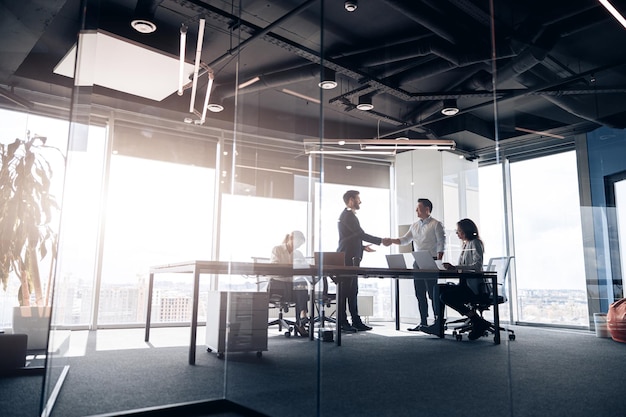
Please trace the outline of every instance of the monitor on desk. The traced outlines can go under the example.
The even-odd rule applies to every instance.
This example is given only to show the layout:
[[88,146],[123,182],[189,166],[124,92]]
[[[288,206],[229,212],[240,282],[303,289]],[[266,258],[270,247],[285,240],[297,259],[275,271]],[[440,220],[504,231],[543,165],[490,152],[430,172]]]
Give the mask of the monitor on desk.
[[315,266],[321,266],[325,267],[332,266],[345,266],[345,252],[315,252],[314,254]]

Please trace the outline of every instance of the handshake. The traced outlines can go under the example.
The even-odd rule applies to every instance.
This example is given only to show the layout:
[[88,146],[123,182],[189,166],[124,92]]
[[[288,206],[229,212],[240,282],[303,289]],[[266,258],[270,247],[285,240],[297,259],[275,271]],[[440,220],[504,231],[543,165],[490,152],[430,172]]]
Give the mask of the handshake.
[[393,242],[392,243],[392,238],[383,238],[382,240],[382,244],[387,247],[391,245]]

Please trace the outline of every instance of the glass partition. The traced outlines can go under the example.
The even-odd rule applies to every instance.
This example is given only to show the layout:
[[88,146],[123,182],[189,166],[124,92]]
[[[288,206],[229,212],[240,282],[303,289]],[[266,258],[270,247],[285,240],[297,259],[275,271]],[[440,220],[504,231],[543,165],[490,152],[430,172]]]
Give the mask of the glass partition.
[[[156,34],[136,34],[121,16],[122,2],[87,2],[82,10],[81,34],[74,54],[71,102],[64,103],[68,116],[65,190],[57,266],[44,265],[54,273],[54,304],[44,397],[47,404],[73,355],[76,368],[107,359],[97,383],[115,386],[118,403],[73,404],[72,413],[88,415],[198,401],[228,408],[245,407],[266,415],[359,415],[377,414],[410,415],[435,409],[447,416],[465,405],[467,379],[450,380],[446,392],[461,392],[460,398],[441,397],[424,375],[458,374],[468,363],[453,360],[460,349],[450,328],[444,341],[423,332],[408,332],[420,319],[413,279],[362,273],[358,280],[359,312],[370,331],[342,333],[335,322],[314,322],[321,313],[337,318],[333,280],[324,294],[324,268],[313,264],[316,252],[335,252],[339,241],[337,224],[346,190],[359,190],[362,203],[357,216],[364,231],[376,237],[401,237],[417,220],[417,198],[432,200],[432,216],[445,224],[444,262],[457,264],[464,244],[456,234],[459,219],[474,219],[485,244],[484,263],[495,257],[513,257],[500,317],[507,322],[593,329],[592,314],[606,312],[610,303],[622,296],[624,134],[620,121],[624,109],[615,80],[604,79],[604,68],[595,68],[591,56],[572,61],[569,49],[600,28],[581,24],[586,15],[579,9],[535,19],[530,6],[510,3],[308,1],[259,2],[179,1],[153,2],[162,21]],[[496,387],[476,383],[472,396],[495,398],[485,412],[493,414],[513,408],[516,375],[511,374],[510,340],[503,337],[501,345],[487,350],[487,337],[473,346],[477,361],[489,363],[492,377],[506,382]],[[285,249],[293,231],[301,231],[305,240],[299,248],[306,272],[293,280],[257,264],[272,262],[274,248]],[[410,245],[373,245],[359,265],[370,270],[387,268],[386,255],[412,252]],[[153,65],[118,58],[127,37],[141,59],[160,57]],[[624,33],[608,15],[602,22],[608,39],[623,39]],[[180,95],[176,91],[179,45],[186,38]],[[164,392],[134,395],[172,375]],[[266,283],[275,279],[286,283],[278,299]],[[455,140],[455,149],[432,148],[432,140]],[[406,386],[423,394],[419,404],[407,400]],[[104,63],[134,62],[116,74]],[[104,47],[115,58],[93,65]],[[448,307],[444,315],[450,322],[460,315]],[[123,90],[108,83],[135,80]],[[386,149],[368,152],[386,140],[394,141]],[[161,97],[152,96],[164,86],[170,89]],[[302,290],[309,303],[302,309]]]

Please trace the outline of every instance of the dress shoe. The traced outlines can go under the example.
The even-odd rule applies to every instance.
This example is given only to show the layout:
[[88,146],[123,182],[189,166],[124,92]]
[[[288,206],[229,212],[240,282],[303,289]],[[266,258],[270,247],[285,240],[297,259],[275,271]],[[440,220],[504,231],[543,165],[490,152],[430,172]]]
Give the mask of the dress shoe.
[[469,332],[468,337],[469,340],[475,340],[483,336],[490,326],[490,323],[478,316],[474,316],[471,318],[472,326],[472,330]]
[[421,324],[411,328],[407,328],[408,331],[421,331],[422,327],[423,327],[425,326]]
[[308,337],[309,335],[308,329],[305,326],[301,325],[296,325],[295,328],[298,334],[303,337]]
[[341,331],[344,332],[349,333],[353,333],[357,332],[357,329],[349,324],[347,323],[341,325]]
[[434,335],[440,338],[444,337],[443,327],[438,323],[436,321],[433,325],[427,326],[420,326],[420,331],[421,331],[428,334]]
[[361,322],[357,323],[353,323],[352,326],[354,328],[358,331],[367,331],[372,330],[372,327],[369,326]]

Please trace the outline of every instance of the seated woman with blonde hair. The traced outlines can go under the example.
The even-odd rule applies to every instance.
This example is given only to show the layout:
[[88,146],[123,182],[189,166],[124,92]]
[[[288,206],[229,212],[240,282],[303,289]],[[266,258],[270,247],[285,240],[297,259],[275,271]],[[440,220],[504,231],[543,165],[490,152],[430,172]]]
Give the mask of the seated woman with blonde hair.
[[[307,306],[308,298],[308,282],[305,276],[296,276],[294,277],[274,277],[270,282],[270,287],[275,289],[281,286],[288,294],[293,289],[293,296],[295,303],[296,316],[295,325],[296,330],[303,336],[308,336],[308,331],[306,325],[308,321],[308,310]],[[289,264],[294,266],[294,268],[309,266],[304,255],[297,249],[305,243],[305,239],[304,235],[301,231],[295,230],[285,236],[282,244],[275,246],[272,250],[270,261],[272,263]],[[285,286],[293,286],[289,289]]]

